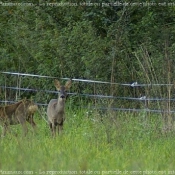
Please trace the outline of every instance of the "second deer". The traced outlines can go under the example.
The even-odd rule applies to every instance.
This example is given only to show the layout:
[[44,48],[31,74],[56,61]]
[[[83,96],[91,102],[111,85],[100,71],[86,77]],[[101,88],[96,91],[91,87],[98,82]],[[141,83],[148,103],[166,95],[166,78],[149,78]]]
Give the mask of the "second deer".
[[5,136],[7,130],[10,124],[11,125],[19,124],[19,122],[22,126],[24,131],[24,135],[26,135],[27,131],[28,131],[26,123],[26,121],[30,123],[34,129],[36,125],[33,120],[33,116],[36,111],[37,111],[38,107],[38,106],[34,104],[31,100],[24,99],[16,103],[10,105],[2,106],[0,108],[0,122],[3,126],[3,131],[2,136]]
[[56,88],[59,92],[58,99],[52,99],[49,103],[47,109],[47,113],[49,125],[53,136],[57,135],[56,134],[56,126],[58,130],[58,134],[62,131],[63,127],[63,123],[65,119],[65,103],[67,94],[66,91],[71,87],[72,81],[70,80],[67,81],[65,85],[66,86],[62,86],[58,80],[56,80],[55,79],[54,84]]

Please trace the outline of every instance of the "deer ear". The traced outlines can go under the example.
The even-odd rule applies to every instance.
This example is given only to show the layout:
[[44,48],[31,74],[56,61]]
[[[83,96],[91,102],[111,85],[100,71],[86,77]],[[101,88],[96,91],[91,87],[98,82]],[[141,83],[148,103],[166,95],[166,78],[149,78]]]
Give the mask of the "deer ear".
[[71,79],[67,81],[65,85],[66,90],[67,90],[71,87],[72,83],[72,80]]
[[54,84],[57,90],[60,90],[60,86],[61,86],[59,81],[55,79],[54,82]]

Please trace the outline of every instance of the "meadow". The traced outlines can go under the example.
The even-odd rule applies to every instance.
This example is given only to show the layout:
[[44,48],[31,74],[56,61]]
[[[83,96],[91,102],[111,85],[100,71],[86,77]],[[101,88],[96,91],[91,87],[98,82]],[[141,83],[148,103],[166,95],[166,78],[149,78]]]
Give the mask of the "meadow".
[[[173,130],[167,132],[163,130],[164,125],[160,114],[149,113],[131,113],[107,111],[101,114],[97,111],[89,111],[81,108],[76,110],[67,109],[67,117],[64,126],[64,131],[61,136],[57,136],[56,138],[52,138],[48,125],[38,113],[35,116],[35,121],[37,124],[37,132],[34,134],[31,127],[29,125],[29,132],[26,137],[23,137],[21,127],[20,125],[12,126],[11,127],[12,132],[7,134],[5,138],[0,138],[0,174],[83,174],[159,174],[175,174],[175,134]],[[45,114],[42,115],[46,118]]]

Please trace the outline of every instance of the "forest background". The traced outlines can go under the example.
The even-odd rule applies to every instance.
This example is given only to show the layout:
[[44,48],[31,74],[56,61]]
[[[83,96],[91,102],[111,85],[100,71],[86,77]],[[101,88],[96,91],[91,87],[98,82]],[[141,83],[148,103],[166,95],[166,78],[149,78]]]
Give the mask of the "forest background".
[[[77,1],[34,1],[21,1],[13,2],[9,1],[1,2],[0,13],[1,24],[0,31],[0,63],[2,71],[27,73],[32,74],[52,76],[60,78],[72,78],[89,79],[103,81],[123,83],[129,83],[133,81],[146,84],[153,83],[174,83],[175,61],[175,5],[173,1],[166,2],[157,0],[142,2],[136,0],[132,2],[128,0],[124,1]],[[53,89],[53,81],[44,79],[39,80],[34,78],[29,81],[28,77],[23,77],[21,86],[35,89],[39,87],[46,89]],[[136,95],[131,92],[122,87],[106,86],[102,85],[98,93],[111,95],[130,96],[138,96],[146,93],[140,92]],[[9,76],[1,74],[0,79],[1,85],[16,86],[16,76]],[[80,83],[73,88],[73,91],[84,93],[93,93],[89,85]],[[167,86],[163,91],[158,91],[154,89],[154,93],[157,92],[163,97],[168,97]],[[43,101],[41,94],[35,97],[37,101]],[[48,97],[43,98],[48,102]],[[25,96],[31,97],[31,93]],[[168,90],[172,92],[174,88]],[[9,93],[9,98],[12,98]]]

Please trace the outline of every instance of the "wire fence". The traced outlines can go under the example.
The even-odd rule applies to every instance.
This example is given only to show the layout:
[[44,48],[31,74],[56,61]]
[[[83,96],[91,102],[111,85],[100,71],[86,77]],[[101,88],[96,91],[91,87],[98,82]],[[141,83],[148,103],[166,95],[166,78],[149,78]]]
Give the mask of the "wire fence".
[[[78,102],[77,97],[80,99],[84,98],[85,100],[90,99],[92,103],[91,108],[95,108],[99,110],[109,110],[121,111],[138,112],[142,111],[160,113],[164,112],[175,113],[174,107],[174,103],[175,99],[173,95],[174,84],[141,84],[136,81],[131,83],[112,83],[104,81],[99,81],[83,79],[79,79],[73,78],[72,81],[75,82],[75,87],[68,94],[76,99],[76,103],[80,103]],[[52,81],[59,77],[45,76],[41,75],[29,74],[10,72],[1,72],[4,78],[1,81],[0,87],[1,101],[2,104],[13,103],[20,98],[31,96],[33,96],[36,103],[41,106],[47,106],[48,100],[55,96],[58,92],[54,90],[49,90],[54,88]],[[60,78],[63,80],[67,80],[70,78]],[[113,88],[112,95],[108,95],[111,93],[111,89]],[[128,96],[121,96],[122,93]],[[112,105],[107,105],[109,104],[109,100]],[[13,82],[11,77],[11,76],[13,77]],[[13,97],[15,93],[15,98]]]

